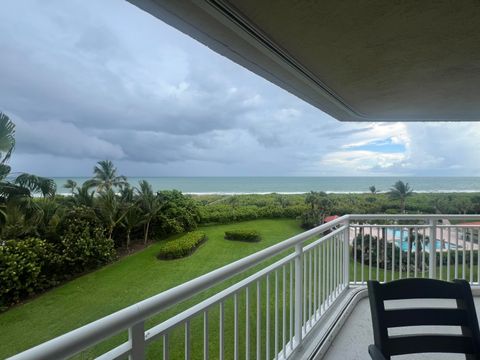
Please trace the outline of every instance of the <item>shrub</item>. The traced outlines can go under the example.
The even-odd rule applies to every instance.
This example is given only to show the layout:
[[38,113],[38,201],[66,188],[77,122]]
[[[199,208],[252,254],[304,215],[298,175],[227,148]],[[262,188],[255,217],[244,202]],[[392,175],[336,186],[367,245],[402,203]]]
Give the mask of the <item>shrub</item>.
[[192,254],[199,246],[207,240],[207,236],[204,232],[197,231],[193,232],[190,232],[179,238],[171,240],[168,240],[161,244],[160,251],[157,257],[160,259],[176,259],[188,256]]
[[225,239],[230,240],[240,241],[251,242],[257,242],[261,240],[261,237],[259,233],[255,230],[233,230],[229,231],[225,231]]
[[94,269],[100,266],[108,263],[114,259],[115,255],[114,243],[112,239],[108,239],[105,235],[105,231],[98,222],[93,210],[85,207],[78,207],[71,210],[64,218],[61,225],[61,233],[59,246],[66,266],[65,273],[71,275]]
[[62,245],[62,252],[65,264],[68,268],[70,274],[80,273],[88,270],[92,270],[97,268],[112,261],[115,257],[114,241],[106,237],[103,228],[97,227],[91,229],[78,225],[71,225],[69,229],[62,237],[61,243]]
[[55,272],[57,272],[56,268],[61,261],[53,246],[44,240],[36,238],[29,238],[24,240],[9,240],[0,245],[0,308],[17,302],[24,298],[46,289],[57,284]]

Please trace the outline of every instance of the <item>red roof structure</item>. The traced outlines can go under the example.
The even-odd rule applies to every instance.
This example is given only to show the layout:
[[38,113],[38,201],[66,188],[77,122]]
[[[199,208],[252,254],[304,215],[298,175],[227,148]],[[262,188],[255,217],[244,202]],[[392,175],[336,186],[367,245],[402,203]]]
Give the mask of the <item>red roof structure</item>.
[[328,216],[324,219],[324,223],[327,223],[336,219],[340,216],[337,215],[331,215],[333,216]]

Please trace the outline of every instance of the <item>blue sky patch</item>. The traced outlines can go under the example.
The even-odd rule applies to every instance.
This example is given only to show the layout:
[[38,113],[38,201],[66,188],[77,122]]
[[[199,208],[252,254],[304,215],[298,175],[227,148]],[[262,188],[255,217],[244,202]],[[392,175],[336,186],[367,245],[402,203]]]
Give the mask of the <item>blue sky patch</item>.
[[394,143],[391,137],[386,139],[373,141],[363,145],[355,146],[348,147],[349,150],[357,150],[370,151],[382,153],[401,153],[406,150],[405,145],[401,143]]

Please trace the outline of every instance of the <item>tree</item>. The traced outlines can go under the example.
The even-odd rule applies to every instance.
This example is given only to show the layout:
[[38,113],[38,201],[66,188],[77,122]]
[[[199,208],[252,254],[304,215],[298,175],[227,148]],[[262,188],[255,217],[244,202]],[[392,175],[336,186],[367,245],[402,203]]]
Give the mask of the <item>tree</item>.
[[301,218],[302,223],[302,227],[307,228],[312,228],[319,225],[323,223],[325,218],[332,210],[333,205],[332,201],[325,192],[318,192],[312,191],[306,195],[305,199],[305,203],[310,205],[310,209],[303,214]]
[[139,183],[139,188],[135,189],[137,190],[138,201],[139,207],[143,215],[144,231],[144,244],[147,244],[151,221],[160,213],[161,209],[161,203],[158,198],[154,193],[150,184],[145,180],[141,180]]
[[369,189],[372,195],[373,193],[373,195],[377,194],[377,190],[375,186],[376,185],[373,185],[369,187]]
[[128,250],[130,245],[131,239],[131,233],[133,229],[139,226],[144,224],[144,217],[137,203],[133,203],[128,207],[121,223],[121,225],[125,228],[126,232],[126,246]]
[[127,185],[127,179],[124,175],[117,176],[117,169],[114,165],[110,160],[104,160],[98,162],[94,169],[94,177],[86,182],[90,188],[92,187],[96,187],[97,191],[108,190],[114,187],[119,187]]
[[75,192],[73,194],[73,201],[76,206],[84,206],[91,207],[93,206],[94,198],[94,191],[90,191],[90,187],[88,183],[84,183],[81,187],[77,187]]
[[107,233],[108,239],[112,239],[112,235],[115,228],[124,218],[128,208],[122,205],[118,198],[112,189],[101,191],[98,197],[96,203],[96,207],[97,213],[107,229]]
[[44,198],[49,197],[54,197],[56,192],[56,184],[53,179],[38,176],[31,174],[23,173],[17,177],[14,181],[15,184],[27,189],[32,193],[41,193]]
[[0,164],[4,164],[10,157],[14,149],[15,145],[15,125],[9,118],[6,114],[0,112]]
[[405,182],[398,180],[393,186],[390,190],[389,195],[391,199],[398,200],[400,201],[400,209],[402,213],[406,213],[405,212],[406,199],[413,194],[413,190],[408,183],[403,183]]
[[74,193],[75,189],[77,189],[77,184],[74,180],[68,179],[66,183],[65,183],[63,187],[67,189],[70,189],[72,196]]

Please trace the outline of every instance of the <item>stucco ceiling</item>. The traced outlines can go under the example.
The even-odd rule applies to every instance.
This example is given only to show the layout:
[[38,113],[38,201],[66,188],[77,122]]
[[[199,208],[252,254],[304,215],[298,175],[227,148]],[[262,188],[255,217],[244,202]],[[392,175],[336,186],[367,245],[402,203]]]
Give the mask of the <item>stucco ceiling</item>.
[[255,0],[205,1],[129,0],[133,3],[231,59],[342,121],[480,121],[480,2],[475,0],[449,1],[378,1],[354,0],[332,1]]

